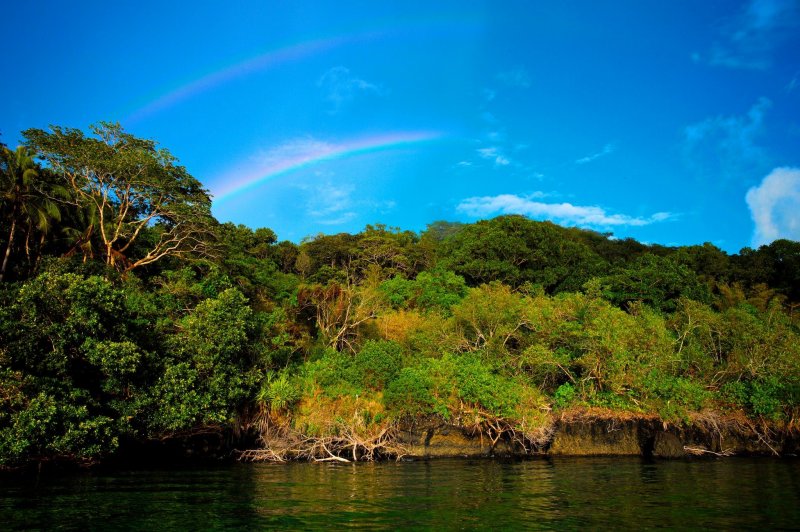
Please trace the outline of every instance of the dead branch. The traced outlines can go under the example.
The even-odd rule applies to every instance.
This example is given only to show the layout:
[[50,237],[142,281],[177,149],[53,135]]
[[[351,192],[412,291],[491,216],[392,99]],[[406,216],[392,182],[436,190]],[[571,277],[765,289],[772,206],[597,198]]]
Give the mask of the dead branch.
[[706,454],[709,454],[721,457],[725,457],[733,455],[733,449],[725,449],[720,452],[716,452],[703,448],[699,447],[683,446],[684,451],[690,454],[698,456]]

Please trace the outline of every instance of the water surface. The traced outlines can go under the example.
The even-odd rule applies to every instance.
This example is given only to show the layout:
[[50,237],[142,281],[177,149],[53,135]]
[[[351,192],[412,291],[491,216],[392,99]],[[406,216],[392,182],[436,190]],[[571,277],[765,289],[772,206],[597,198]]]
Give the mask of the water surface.
[[344,527],[441,529],[512,528],[557,529],[732,528],[800,528],[800,460],[738,459],[690,461],[648,461],[632,458],[567,458],[520,461],[466,460],[364,464],[238,464],[225,467],[81,474],[66,476],[0,480],[0,528],[116,529],[327,529]]

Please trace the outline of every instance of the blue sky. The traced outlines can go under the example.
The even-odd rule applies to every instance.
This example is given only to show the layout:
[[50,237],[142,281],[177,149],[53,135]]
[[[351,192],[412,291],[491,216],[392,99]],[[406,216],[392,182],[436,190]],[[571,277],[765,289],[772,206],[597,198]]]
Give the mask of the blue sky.
[[189,10],[184,2],[30,2],[6,5],[4,31],[0,33],[5,65],[0,91],[0,140],[14,146],[22,129],[52,124],[83,128],[99,120],[119,121],[133,134],[158,140],[216,195],[214,212],[219,220],[273,228],[280,238],[297,241],[316,233],[355,232],[375,222],[419,231],[434,220],[470,221],[513,212],[648,242],[675,245],[711,242],[731,252],[780,238],[800,239],[800,0],[718,1],[406,2],[194,2]]

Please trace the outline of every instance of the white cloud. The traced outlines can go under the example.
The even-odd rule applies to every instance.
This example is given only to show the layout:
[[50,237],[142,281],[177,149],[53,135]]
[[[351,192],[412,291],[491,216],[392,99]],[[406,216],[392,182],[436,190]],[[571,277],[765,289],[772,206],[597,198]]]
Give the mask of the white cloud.
[[492,159],[496,157],[498,152],[498,147],[487,147],[485,148],[481,148],[477,149],[477,152],[481,158],[488,159]]
[[384,92],[379,85],[366,81],[353,75],[348,68],[341,66],[336,66],[325,72],[320,78],[317,83],[318,87],[326,91],[326,98],[333,104],[332,113],[338,112],[348,104],[354,100],[359,94],[370,94],[380,95]]
[[257,152],[254,158],[263,165],[278,164],[288,161],[292,161],[308,157],[316,157],[334,150],[334,146],[328,143],[314,139],[310,137],[304,137],[290,140],[266,150]]
[[596,206],[582,206],[569,203],[547,203],[535,200],[545,196],[541,193],[535,193],[527,196],[521,196],[510,194],[503,194],[495,196],[472,197],[465,199],[457,206],[457,210],[473,217],[484,217],[501,214],[522,214],[532,218],[552,220],[563,224],[590,227],[633,226],[642,226],[675,218],[674,214],[663,212],[656,213],[646,218],[634,217],[622,214],[610,214],[600,207]]
[[717,177],[733,178],[762,171],[765,160],[765,153],[754,141],[763,132],[765,116],[772,104],[768,98],[761,98],[743,115],[721,116],[709,118],[701,122],[687,126],[684,131],[684,152],[690,164],[702,174],[707,174]]
[[511,160],[506,156],[502,152],[499,147],[495,146],[480,148],[476,150],[480,157],[484,159],[493,161],[496,166],[506,166],[511,164]]
[[757,247],[781,238],[800,241],[800,168],[781,167],[776,168],[761,181],[760,185],[750,188],[745,196],[755,227],[751,245]]
[[602,150],[593,154],[577,159],[574,163],[580,165],[589,163],[599,158],[609,155],[615,151],[615,146],[610,143],[604,146]]
[[394,199],[379,200],[367,198],[355,193],[357,189],[354,183],[334,183],[329,180],[322,183],[308,183],[297,186],[307,194],[305,209],[305,215],[314,219],[314,223],[325,225],[340,225],[351,221],[360,214],[373,213],[384,215],[392,211],[398,206]]
[[354,185],[342,184],[335,185],[327,181],[325,183],[301,187],[309,192],[309,197],[306,204],[306,215],[315,218],[315,222],[326,225],[336,225],[347,222],[356,216],[352,194],[355,190]]
[[731,68],[754,69],[765,69],[771,66],[773,53],[783,40],[794,31],[800,22],[800,4],[795,0],[751,0],[740,12],[728,20],[721,33],[719,41],[715,42],[710,51],[708,58],[709,64]]
[[357,216],[357,213],[351,211],[342,213],[340,216],[333,218],[329,218],[317,220],[317,223],[324,225],[340,225],[345,223],[351,220]]
[[491,131],[486,134],[487,139],[492,142],[501,142],[505,141],[506,137],[506,133],[503,131]]
[[509,87],[518,88],[523,88],[528,89],[531,85],[531,79],[527,70],[522,67],[516,67],[516,68],[498,73],[496,77],[497,80]]

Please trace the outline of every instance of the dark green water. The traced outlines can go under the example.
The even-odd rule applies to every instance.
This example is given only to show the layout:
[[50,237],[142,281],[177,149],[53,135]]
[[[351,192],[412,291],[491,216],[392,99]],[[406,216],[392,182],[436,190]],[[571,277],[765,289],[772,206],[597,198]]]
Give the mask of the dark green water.
[[40,528],[161,530],[166,529],[328,529],[344,527],[446,529],[500,529],[523,528],[564,529],[722,528],[800,528],[800,460],[744,459],[651,462],[621,458],[568,459],[513,462],[463,460],[349,465],[341,464],[236,465],[214,468],[78,474],[70,476],[0,480],[0,529]]

